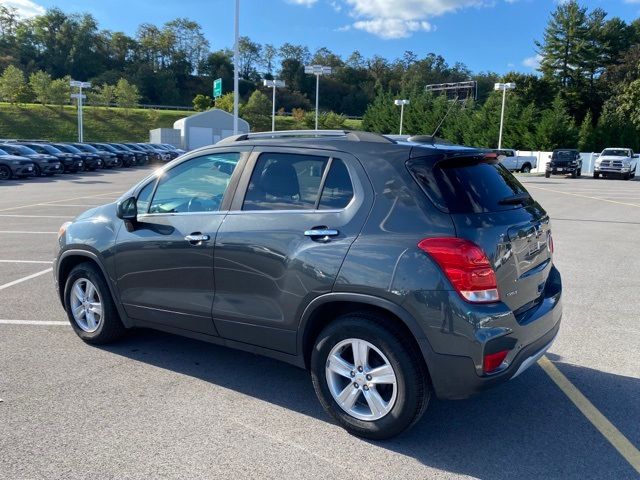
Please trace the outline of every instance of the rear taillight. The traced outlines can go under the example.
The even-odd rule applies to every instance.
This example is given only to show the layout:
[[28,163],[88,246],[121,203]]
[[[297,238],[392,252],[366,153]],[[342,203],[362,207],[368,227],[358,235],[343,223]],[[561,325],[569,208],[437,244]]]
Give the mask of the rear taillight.
[[495,353],[489,354],[485,354],[483,362],[483,369],[484,373],[491,373],[499,369],[504,361],[509,351],[508,350],[504,350]]
[[487,303],[499,301],[499,297],[495,273],[487,257],[480,247],[467,240],[451,237],[443,238],[430,238],[422,240],[418,244],[419,248],[430,255],[440,266],[451,283],[464,300],[475,303]]

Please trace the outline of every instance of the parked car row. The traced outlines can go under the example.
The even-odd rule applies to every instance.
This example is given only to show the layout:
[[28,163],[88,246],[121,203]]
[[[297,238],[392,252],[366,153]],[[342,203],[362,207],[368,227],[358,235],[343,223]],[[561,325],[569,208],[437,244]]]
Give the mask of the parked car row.
[[151,162],[159,162],[166,163],[186,152],[168,144],[131,143],[67,142],[50,142],[39,140],[5,140],[0,142],[0,180],[31,177],[48,176],[65,173],[76,173],[84,171],[93,171],[103,168],[114,168],[129,167],[145,165]]

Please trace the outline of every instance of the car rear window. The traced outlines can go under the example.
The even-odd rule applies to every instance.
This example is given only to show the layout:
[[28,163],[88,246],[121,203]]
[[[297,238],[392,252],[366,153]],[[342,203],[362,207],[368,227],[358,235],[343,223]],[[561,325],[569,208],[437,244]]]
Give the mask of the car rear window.
[[465,157],[434,162],[433,159],[417,159],[409,162],[408,167],[413,176],[426,194],[439,209],[453,214],[486,213],[521,208],[522,204],[505,202],[501,203],[502,200],[519,195],[527,194],[526,190],[514,176],[495,159],[484,159],[480,157]]

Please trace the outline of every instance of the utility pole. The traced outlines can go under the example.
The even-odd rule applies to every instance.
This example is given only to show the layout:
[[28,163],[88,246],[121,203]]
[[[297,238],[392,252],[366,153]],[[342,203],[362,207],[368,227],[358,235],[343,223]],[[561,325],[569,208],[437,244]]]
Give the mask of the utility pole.
[[70,82],[70,87],[77,87],[80,91],[77,93],[72,93],[71,97],[77,99],[78,113],[78,141],[83,144],[83,99],[87,97],[83,93],[83,88],[91,88],[91,83],[72,80]]
[[265,87],[269,87],[273,89],[272,106],[272,132],[276,131],[275,130],[275,114],[276,108],[275,110],[276,98],[276,89],[285,87],[285,82],[279,79],[267,80],[263,80],[263,84]]
[[404,106],[409,104],[411,102],[407,99],[396,99],[395,101],[394,99],[394,104],[401,107],[400,118],[400,122],[399,135],[402,135],[403,125],[403,118]]
[[516,88],[516,83],[495,83],[494,88],[495,92],[496,91],[502,90],[503,94],[501,111],[500,124],[498,145],[498,149],[502,149],[503,126],[504,122],[504,118],[506,99],[506,94],[507,90],[512,90]]
[[305,74],[312,74],[316,75],[316,88],[315,111],[315,129],[318,130],[319,99],[319,80],[321,75],[330,75],[332,72],[332,68],[329,66],[315,65],[311,65],[309,66],[305,66]]
[[234,135],[238,134],[239,103],[239,24],[240,4],[240,0],[235,0],[235,11],[234,34],[235,38],[234,45],[234,92],[233,121],[233,127]]

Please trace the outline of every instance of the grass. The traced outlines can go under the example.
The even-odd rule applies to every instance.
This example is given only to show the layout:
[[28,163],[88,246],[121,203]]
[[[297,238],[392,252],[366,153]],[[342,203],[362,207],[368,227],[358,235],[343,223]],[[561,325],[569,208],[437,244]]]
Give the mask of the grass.
[[[148,141],[150,129],[161,128],[172,128],[174,121],[195,113],[191,111],[157,110],[143,109],[124,109],[86,106],[83,110],[84,122],[84,139],[91,141],[112,141],[116,142],[133,141]],[[75,141],[77,137],[77,110],[75,106],[56,107],[32,104],[22,105],[13,105],[0,102],[0,139],[44,139],[54,141]],[[277,116],[276,121],[276,130],[283,130],[301,128],[292,117]],[[345,128],[360,129],[361,120],[347,120]]]

